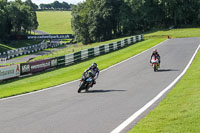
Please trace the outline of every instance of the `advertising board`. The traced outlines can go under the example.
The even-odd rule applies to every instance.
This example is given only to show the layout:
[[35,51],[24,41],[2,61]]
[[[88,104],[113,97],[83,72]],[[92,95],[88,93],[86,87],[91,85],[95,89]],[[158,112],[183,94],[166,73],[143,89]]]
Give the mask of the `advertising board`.
[[40,72],[53,67],[56,67],[58,63],[57,58],[52,58],[54,59],[48,59],[36,61],[27,63],[22,63],[21,66],[21,74],[24,75],[22,74],[33,73]]
[[0,80],[2,80],[16,77],[20,76],[20,65],[10,65],[12,66],[0,67]]

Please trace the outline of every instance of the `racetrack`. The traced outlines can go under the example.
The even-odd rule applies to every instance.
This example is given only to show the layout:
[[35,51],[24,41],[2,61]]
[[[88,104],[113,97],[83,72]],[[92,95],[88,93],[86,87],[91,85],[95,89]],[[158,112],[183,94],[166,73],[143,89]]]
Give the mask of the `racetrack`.
[[176,77],[180,75],[190,60],[200,43],[200,38],[186,38],[182,39],[171,39],[156,47],[161,55],[161,66],[160,71],[155,73],[149,63],[150,57],[152,50],[146,52],[117,65],[100,73],[99,79],[97,81],[97,85],[94,86],[89,93],[84,93],[78,94],[77,91],[79,83],[78,81],[36,93],[28,95],[0,100],[0,132],[5,133],[49,133],[53,133],[57,132],[62,133],[109,133],[142,107],[170,84]]

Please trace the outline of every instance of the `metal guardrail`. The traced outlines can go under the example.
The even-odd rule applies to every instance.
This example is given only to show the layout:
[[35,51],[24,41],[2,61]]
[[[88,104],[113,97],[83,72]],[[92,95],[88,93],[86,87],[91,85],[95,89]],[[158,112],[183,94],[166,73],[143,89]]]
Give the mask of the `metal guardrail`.
[[[125,47],[136,43],[137,42],[144,40],[144,35],[138,35],[117,42],[103,45],[97,47],[84,50],[71,54],[70,54],[63,56],[59,56],[59,57],[42,60],[24,63],[19,64],[15,65],[5,66],[0,67],[0,80],[3,80],[18,77],[29,74],[39,72],[58,67],[62,67],[72,65],[72,64],[81,62],[90,58],[93,58],[97,56],[105,54],[121,49]],[[28,50],[25,52],[34,52],[37,48],[41,48],[41,47],[45,48],[46,46],[47,45],[41,46],[42,45],[37,45],[33,47],[28,47],[31,49],[20,49],[23,50]],[[10,56],[12,56],[12,53],[22,54],[19,49],[19,51],[14,51],[10,52]]]
[[65,56],[65,64],[66,66],[76,63],[80,62],[89,58],[91,58],[108,53],[113,52],[111,51],[115,51],[130,45],[140,41],[144,40],[144,35],[138,35],[136,36],[131,37],[127,39],[126,39],[113,43],[103,45],[93,48],[92,48],[85,50],[80,51],[72,54],[66,55]]

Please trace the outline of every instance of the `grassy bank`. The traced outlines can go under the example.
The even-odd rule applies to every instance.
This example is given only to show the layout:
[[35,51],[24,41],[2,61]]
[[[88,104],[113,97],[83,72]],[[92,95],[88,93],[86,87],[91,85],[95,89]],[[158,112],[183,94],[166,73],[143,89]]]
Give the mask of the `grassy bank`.
[[0,52],[3,52],[14,49],[15,48],[13,48],[2,43],[0,43]]
[[181,29],[176,29],[168,30],[164,30],[152,31],[148,33],[145,34],[146,39],[147,38],[156,37],[163,37],[170,36],[172,38],[178,38],[193,37],[200,37],[200,28],[183,28]]
[[200,129],[199,123],[200,121],[200,51],[199,51],[192,65],[189,69],[186,74],[181,80],[170,92],[167,96],[160,104],[160,105],[151,112],[132,129],[133,130],[128,133],[199,133]]
[[91,60],[78,64],[68,67],[60,69],[34,76],[22,79],[16,79],[11,82],[3,83],[1,83],[0,88],[0,98],[6,97],[18,94],[20,94],[33,91],[38,90],[52,86],[53,86],[71,81],[80,78],[82,73],[86,68],[90,66],[92,62],[97,62],[98,65],[101,70],[126,59],[147,49],[148,49],[165,40],[165,39],[162,38],[158,39],[153,38],[151,39],[137,43],[133,45],[115,52],[105,55],[97,57]]
[[17,48],[25,47],[36,44],[40,43],[42,40],[16,40],[14,41],[10,41],[7,43],[6,44],[2,42],[0,42],[0,52],[4,52],[9,50],[13,50]]
[[46,32],[52,34],[72,34],[71,24],[71,20],[72,16],[71,15],[71,11],[40,11],[36,12],[37,14],[37,18],[39,25],[38,30]]

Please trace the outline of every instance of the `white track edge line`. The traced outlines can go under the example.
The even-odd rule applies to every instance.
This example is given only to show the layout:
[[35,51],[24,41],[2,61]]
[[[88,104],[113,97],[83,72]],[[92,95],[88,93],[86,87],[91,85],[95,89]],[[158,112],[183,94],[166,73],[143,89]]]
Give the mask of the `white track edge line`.
[[155,97],[140,109],[131,116],[116,128],[112,131],[109,133],[119,133],[123,130],[137,118],[146,110],[151,106],[158,100],[177,83],[186,72],[192,63],[196,55],[200,48],[200,43],[199,45],[191,59],[186,67],[180,75],[168,86]]
[[[5,100],[7,100],[20,97],[29,95],[42,92],[45,91],[57,88],[58,87],[64,86],[68,84],[75,83],[73,82],[79,81],[79,79],[77,80],[71,81],[66,83],[51,87],[42,89],[43,90],[38,90],[34,92],[30,92],[25,94],[22,94],[18,95],[5,98],[1,98],[0,101]],[[167,41],[168,41],[168,39],[164,41],[146,50],[142,52],[127,59],[122,61],[107,68],[102,70],[101,72],[103,72],[112,68],[125,62],[142,54],[148,51],[149,50],[154,48],[162,44]]]

